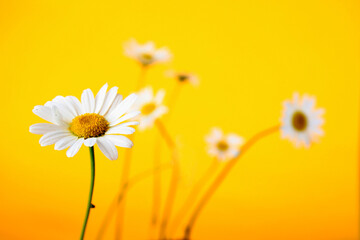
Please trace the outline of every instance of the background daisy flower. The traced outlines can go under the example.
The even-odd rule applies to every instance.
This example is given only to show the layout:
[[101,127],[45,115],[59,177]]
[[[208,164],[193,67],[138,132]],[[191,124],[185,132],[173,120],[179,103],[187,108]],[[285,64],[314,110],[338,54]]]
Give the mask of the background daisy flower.
[[142,130],[153,126],[155,120],[159,118],[168,111],[168,108],[162,104],[165,94],[165,89],[158,90],[156,94],[152,91],[154,90],[150,87],[146,87],[139,91],[137,101],[134,103],[133,110],[142,112],[137,118],[140,122],[139,129]]
[[319,136],[323,135],[323,132],[321,128],[324,122],[322,118],[322,114],[324,113],[324,109],[315,109],[315,98],[304,95],[301,99],[298,93],[294,93],[292,100],[284,101],[284,107],[282,116],[281,121],[281,132],[282,138],[287,138],[291,140],[297,147],[303,146],[309,147],[312,142],[317,142]]
[[192,73],[188,72],[179,72],[172,70],[170,70],[166,72],[165,75],[170,78],[173,78],[180,83],[189,83],[193,85],[194,86],[198,86],[199,84],[199,80],[198,76]]
[[132,39],[131,40],[125,43],[124,45],[125,55],[136,60],[144,66],[148,66],[157,63],[166,62],[170,60],[172,56],[168,49],[164,47],[157,49],[155,48],[155,44],[152,42],[148,42],[144,44],[139,44],[136,40]]
[[108,84],[105,84],[99,91],[95,98],[93,92],[89,89],[84,90],[81,97],[81,103],[75,96],[58,96],[44,105],[34,106],[33,113],[50,123],[38,123],[30,126],[30,133],[43,135],[39,142],[41,146],[45,146],[55,144],[55,150],[62,150],[70,147],[65,154],[69,157],[73,157],[79,150],[82,145],[93,147],[96,143],[105,156],[111,160],[118,159],[118,152],[115,146],[130,148],[134,145],[127,137],[118,134],[132,134],[136,130],[130,126],[139,124],[135,121],[126,121],[139,115],[140,111],[133,111],[128,113],[128,111],[136,100],[136,94],[132,94],[122,101],[122,96],[117,93],[118,87],[113,87],[107,93]]
[[244,143],[244,139],[236,134],[232,133],[225,135],[220,128],[213,128],[210,133],[210,134],[205,137],[206,143],[207,141],[208,147],[207,145],[209,155],[217,158],[218,160],[223,161],[228,160],[237,156],[238,155],[240,146]]

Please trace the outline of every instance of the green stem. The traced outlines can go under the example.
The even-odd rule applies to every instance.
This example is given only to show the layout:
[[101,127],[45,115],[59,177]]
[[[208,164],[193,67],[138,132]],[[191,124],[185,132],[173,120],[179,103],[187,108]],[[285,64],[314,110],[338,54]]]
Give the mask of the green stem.
[[89,147],[90,152],[91,166],[91,179],[90,190],[89,195],[87,208],[84,222],[81,234],[80,240],[83,240],[84,238],[86,228],[91,208],[95,208],[95,207],[92,203],[92,199],[94,186],[95,174],[95,160],[94,151],[94,147]]

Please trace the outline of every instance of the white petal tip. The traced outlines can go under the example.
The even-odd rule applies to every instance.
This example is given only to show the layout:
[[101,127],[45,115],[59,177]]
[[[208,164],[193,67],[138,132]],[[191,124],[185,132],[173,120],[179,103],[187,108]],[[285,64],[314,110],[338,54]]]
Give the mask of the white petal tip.
[[88,138],[90,139],[86,139],[84,142],[84,145],[88,147],[90,147],[94,146],[96,142],[96,138]]

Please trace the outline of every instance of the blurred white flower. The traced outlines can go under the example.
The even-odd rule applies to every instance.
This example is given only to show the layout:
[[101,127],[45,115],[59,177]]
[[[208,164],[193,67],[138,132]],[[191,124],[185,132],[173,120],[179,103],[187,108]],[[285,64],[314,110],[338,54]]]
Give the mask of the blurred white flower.
[[193,85],[194,86],[198,86],[199,84],[199,80],[198,76],[192,73],[186,72],[177,72],[172,70],[168,70],[165,74],[166,76],[170,78],[174,78],[177,81],[181,83],[189,83]]
[[107,93],[108,84],[105,84],[94,98],[93,92],[89,89],[84,90],[81,97],[81,103],[75,96],[58,96],[44,105],[34,106],[33,113],[51,123],[40,123],[30,126],[30,133],[43,135],[39,142],[41,146],[45,146],[55,144],[55,150],[63,150],[69,147],[66,153],[68,157],[73,157],[79,150],[82,144],[89,147],[93,147],[96,143],[105,156],[111,160],[118,159],[118,152],[115,146],[130,148],[134,145],[127,137],[118,134],[131,134],[135,132],[135,129],[129,126],[139,124],[135,121],[125,122],[137,116],[140,112],[136,111],[128,112],[137,98],[136,94],[132,94],[122,101],[122,96],[117,93],[119,87],[113,87]]
[[220,128],[213,128],[210,133],[210,134],[205,137],[205,139],[208,145],[207,147],[209,155],[217,158],[218,160],[223,161],[228,160],[237,156],[239,153],[241,145],[243,145],[244,141],[244,139],[236,134],[232,133],[225,135]]
[[137,117],[140,122],[139,129],[143,130],[147,128],[152,127],[156,119],[160,118],[164,114],[168,112],[168,108],[162,104],[165,94],[165,90],[161,89],[155,94],[151,87],[146,87],[138,92],[138,100],[134,103],[133,110],[139,111],[142,113]]
[[136,40],[132,39],[131,40],[125,43],[124,45],[125,55],[136,60],[144,66],[148,66],[157,63],[166,62],[170,60],[172,56],[168,49],[164,47],[157,49],[155,48],[155,44],[152,42],[148,42],[144,44],[139,44]]
[[281,120],[281,132],[282,138],[287,138],[291,140],[297,147],[303,146],[309,147],[312,142],[317,142],[319,136],[323,135],[323,132],[321,128],[324,122],[322,115],[324,113],[324,109],[315,109],[315,98],[304,95],[301,99],[298,93],[294,93],[292,100],[284,101],[284,105],[283,114]]

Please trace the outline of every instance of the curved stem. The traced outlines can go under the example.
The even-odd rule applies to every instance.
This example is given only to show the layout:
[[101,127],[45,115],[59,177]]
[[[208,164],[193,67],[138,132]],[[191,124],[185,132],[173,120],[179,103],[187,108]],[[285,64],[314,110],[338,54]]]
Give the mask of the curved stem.
[[145,77],[147,69],[147,67],[145,66],[141,66],[141,70],[138,80],[136,88],[136,91],[138,91],[145,86]]
[[[158,224],[160,212],[161,204],[161,191],[162,193],[161,184],[161,177],[160,173],[156,173],[158,174],[154,174],[153,189],[153,201],[150,227],[149,236],[150,239],[154,239],[156,234],[156,228]],[[168,113],[165,117],[168,122],[172,114],[173,109],[178,99],[182,83],[176,82],[174,89],[170,97],[168,107],[170,111]],[[155,139],[154,162],[154,166],[160,165],[161,161],[161,153],[162,148],[161,135]]]
[[[151,219],[149,235],[149,239],[154,239],[156,234],[156,228],[157,226],[160,213],[161,199],[161,177],[162,177],[160,173],[158,172],[159,173],[154,173],[153,184],[153,198],[151,214]],[[162,144],[161,140],[161,136],[159,135],[160,136],[156,136],[155,142],[154,157],[154,161],[153,159],[154,166],[160,165],[161,161],[161,149]]]
[[160,239],[166,239],[166,231],[169,220],[171,216],[172,210],[176,195],[179,176],[180,172],[178,160],[178,154],[177,152],[175,143],[171,137],[167,130],[163,124],[160,120],[156,120],[155,123],[158,128],[160,133],[171,151],[173,168],[171,180],[168,193],[165,204],[164,209],[163,215],[160,227]]
[[98,240],[102,239],[109,222],[112,218],[114,216],[115,210],[120,203],[121,203],[124,198],[124,193],[128,191],[131,187],[142,180],[147,178],[148,177],[152,176],[152,174],[159,172],[168,168],[170,168],[170,164],[163,164],[165,165],[157,166],[156,168],[145,171],[144,172],[137,175],[124,184],[119,192],[115,197],[112,202],[104,218],[99,231],[96,238]]
[[[125,201],[126,195],[126,191],[123,191],[123,189],[126,184],[129,180],[129,176],[131,164],[132,153],[132,149],[125,149],[124,163],[123,168],[121,181],[120,186],[121,192],[122,190],[122,201],[118,203],[118,208],[116,220],[115,231],[115,239],[118,240],[122,239],[122,233],[124,218],[125,213],[125,209],[126,199]],[[130,135],[130,140],[134,141],[135,135]]]
[[95,160],[94,151],[94,147],[89,147],[90,152],[91,166],[91,177],[90,190],[89,195],[87,208],[84,222],[80,238],[80,240],[83,240],[84,238],[86,228],[90,212],[90,209],[95,207],[92,203],[92,199],[94,186],[95,176]]
[[276,126],[264,130],[254,135],[251,139],[246,142],[240,150],[241,151],[238,156],[229,161],[216,178],[207,190],[197,205],[191,217],[189,222],[186,226],[184,236],[184,240],[190,239],[191,233],[194,227],[194,225],[199,215],[204,207],[220,185],[238,161],[244,154],[247,150],[259,140],[266,136],[278,131],[280,127]]
[[171,235],[174,234],[178,227],[181,223],[184,218],[195,202],[202,190],[207,181],[211,178],[218,167],[219,165],[219,161],[216,157],[214,159],[210,166],[205,173],[196,184],[195,184],[187,198],[185,202],[182,206],[178,212],[178,213],[174,218],[171,230],[169,234]]

